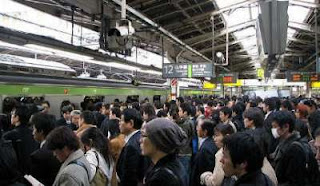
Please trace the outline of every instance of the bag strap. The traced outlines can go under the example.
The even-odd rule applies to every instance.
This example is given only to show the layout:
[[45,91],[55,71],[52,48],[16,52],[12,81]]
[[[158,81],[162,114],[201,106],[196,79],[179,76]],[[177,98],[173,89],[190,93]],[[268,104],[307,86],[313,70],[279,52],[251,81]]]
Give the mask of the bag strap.
[[294,145],[296,145],[300,147],[303,151],[304,155],[305,153],[306,163],[305,161],[306,165],[307,170],[309,166],[309,160],[310,162],[309,155],[309,150],[305,148],[306,147],[302,144],[303,143],[299,141],[295,141],[291,144]]

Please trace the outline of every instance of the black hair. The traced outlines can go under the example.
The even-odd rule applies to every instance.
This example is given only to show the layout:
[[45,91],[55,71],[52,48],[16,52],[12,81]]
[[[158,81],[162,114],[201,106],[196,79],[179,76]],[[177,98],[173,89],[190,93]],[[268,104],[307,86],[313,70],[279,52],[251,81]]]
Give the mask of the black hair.
[[81,137],[81,142],[85,145],[89,145],[87,146],[93,147],[100,153],[102,154],[108,165],[110,165],[111,157],[111,155],[109,147],[109,142],[108,138],[103,135],[103,134],[98,128],[94,127],[91,127],[84,131],[84,132]]
[[251,107],[253,108],[250,108],[244,112],[243,117],[253,121],[255,127],[262,127],[263,125],[264,120],[264,116],[262,110],[256,107]]
[[23,125],[27,125],[29,122],[30,116],[31,118],[31,113],[27,106],[25,105],[19,105],[21,106],[17,106],[14,111],[14,115],[19,116],[19,120],[22,126]]
[[100,111],[102,107],[103,103],[102,102],[98,102],[94,104],[95,109],[94,110],[96,111]]
[[320,136],[320,128],[316,129],[316,130],[314,134],[314,136],[315,138]]
[[315,103],[316,102],[310,99],[308,100],[306,100],[302,103],[305,105],[309,107],[310,107],[314,106],[316,110],[317,108],[317,104]]
[[160,101],[156,100],[155,102],[154,100],[154,105],[156,109],[161,109],[163,106]]
[[158,117],[167,117],[167,113],[163,110],[162,109],[158,111],[157,116]]
[[197,104],[196,109],[202,113],[200,114],[204,114],[205,112],[204,107],[202,105],[198,105]]
[[90,111],[84,111],[80,114],[80,118],[83,119],[86,124],[94,124],[95,120],[95,118],[94,114]]
[[43,101],[42,100],[41,104],[47,104],[49,108],[50,106],[50,105],[49,101],[45,101],[47,100]]
[[191,110],[191,117],[195,117],[196,113],[196,107],[195,106],[190,104]]
[[263,165],[263,161],[264,157],[258,145],[254,140],[254,139],[250,134],[242,132],[239,132],[234,134],[227,136],[223,139],[224,149],[224,150],[228,150],[234,167],[238,164],[240,164],[246,162],[247,165],[245,169],[248,173],[251,173],[261,169]]
[[70,114],[73,109],[71,105],[66,105],[68,106],[63,106],[61,110],[63,114],[64,113],[65,113],[69,112]]
[[127,122],[131,122],[132,119],[133,121],[133,127],[138,130],[139,129],[141,128],[143,121],[141,115],[137,110],[128,108],[129,109],[125,109],[122,113],[123,117],[124,115],[124,120],[127,124]]
[[180,103],[184,103],[184,98],[182,97],[178,97],[177,99]]
[[275,110],[276,108],[276,101],[274,99],[270,98],[267,98],[263,101],[265,102],[263,103],[269,107],[269,111]]
[[211,137],[210,138],[213,136],[214,132],[214,130],[216,123],[213,122],[213,121],[206,119],[202,122],[204,123],[201,125],[201,129],[204,130],[208,131],[207,132],[207,137]]
[[141,108],[141,114],[146,113],[144,114],[148,114],[149,119],[150,117],[154,117],[156,115],[154,107],[151,103],[144,103]]
[[277,111],[280,110],[281,105],[281,101],[280,98],[276,97],[271,98],[275,101],[275,104],[276,108],[275,108]]
[[180,106],[181,110],[182,108],[183,113],[186,112],[187,112],[187,115],[190,116],[192,111],[191,109],[191,105],[188,103],[181,103]]
[[238,102],[232,107],[232,111],[235,112],[236,115],[240,115],[244,112],[245,108],[245,104],[242,102]]
[[284,100],[283,102],[282,100],[281,106],[289,111],[292,111],[293,109],[291,102],[288,100]]
[[216,104],[215,106],[213,101],[208,101],[207,106],[211,107],[216,106]]
[[226,134],[231,134],[235,133],[234,129],[233,128],[230,124],[223,124],[221,123],[217,125],[216,126],[214,130],[214,131],[219,132],[224,136],[228,135]]
[[105,107],[106,110],[110,109],[110,104],[108,103],[103,103],[102,106]]
[[121,118],[121,112],[120,108],[116,107],[115,107],[111,108],[112,115],[113,113],[117,118]]
[[219,111],[224,113],[224,115],[228,115],[228,118],[231,118],[232,114],[232,110],[231,109],[227,107],[224,107],[220,109],[221,110]]
[[55,118],[51,115],[50,115],[43,113],[35,113],[31,119],[31,122],[34,127],[35,127],[38,132],[43,132],[43,134],[45,137],[54,129],[55,125],[55,120],[52,118]]
[[294,130],[295,126],[295,119],[292,113],[293,112],[285,111],[279,111],[275,112],[275,113],[273,117],[273,121],[277,122],[277,124],[281,127],[279,128],[283,128],[285,124],[288,124],[289,126],[289,132],[292,132]]
[[133,102],[132,104],[132,108],[138,110],[136,111],[140,111],[140,103],[138,102]]
[[61,150],[65,147],[66,147],[70,150],[75,151],[79,149],[80,147],[79,139],[78,138],[74,132],[69,128],[65,126],[61,126],[56,128],[50,132],[46,139],[46,143],[49,150],[57,150],[57,149]]

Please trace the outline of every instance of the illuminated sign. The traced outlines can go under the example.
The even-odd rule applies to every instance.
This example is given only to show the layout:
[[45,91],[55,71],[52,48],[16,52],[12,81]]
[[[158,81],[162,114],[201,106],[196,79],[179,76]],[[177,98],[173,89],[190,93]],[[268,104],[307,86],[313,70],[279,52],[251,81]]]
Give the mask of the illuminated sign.
[[287,81],[290,82],[311,82],[320,81],[320,75],[319,75],[315,72],[288,72],[286,73]]
[[219,83],[224,83],[222,84],[231,83],[237,83],[238,77],[238,73],[230,73],[226,74],[219,74],[217,78],[215,78],[214,82]]
[[212,63],[196,63],[194,64],[164,64],[162,70],[163,79],[164,78],[185,78],[204,77],[212,77],[213,75],[213,67]]

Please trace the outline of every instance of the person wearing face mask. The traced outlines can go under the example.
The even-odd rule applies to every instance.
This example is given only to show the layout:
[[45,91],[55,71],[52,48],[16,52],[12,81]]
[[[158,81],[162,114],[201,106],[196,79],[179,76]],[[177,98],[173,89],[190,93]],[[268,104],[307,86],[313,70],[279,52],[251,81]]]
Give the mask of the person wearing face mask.
[[279,139],[279,143],[274,153],[271,154],[272,159],[273,157],[276,174],[278,179],[279,185],[306,185],[314,183],[311,177],[314,173],[318,174],[318,170],[316,165],[316,161],[313,155],[308,156],[308,152],[312,152],[310,147],[308,143],[300,138],[300,134],[294,131],[295,123],[295,119],[292,113],[287,111],[279,111],[274,114],[272,123],[272,127],[271,131],[274,138]]

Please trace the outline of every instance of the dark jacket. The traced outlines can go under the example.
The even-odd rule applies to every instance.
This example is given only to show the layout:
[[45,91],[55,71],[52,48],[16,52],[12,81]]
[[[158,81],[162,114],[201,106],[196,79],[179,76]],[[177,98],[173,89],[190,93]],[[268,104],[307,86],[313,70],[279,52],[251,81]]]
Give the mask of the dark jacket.
[[293,133],[290,137],[280,142],[275,152],[275,169],[279,184],[298,185],[304,185],[304,177],[306,177],[305,154],[301,148],[296,145],[292,145],[293,142],[297,141],[301,138],[300,137],[298,133]]
[[95,122],[97,123],[95,123],[98,128],[100,128],[102,123],[106,117],[105,115],[100,113],[101,112],[95,111],[93,112],[95,117]]
[[218,149],[213,140],[211,137],[208,137],[203,143],[200,148],[194,159],[192,163],[191,175],[190,184],[192,186],[200,186],[200,175],[205,172],[208,171],[212,172],[215,166],[215,154],[217,153]]
[[103,122],[102,122],[100,130],[101,130],[106,137],[108,137],[108,132],[110,132],[110,139],[111,139],[119,135],[120,133],[119,124],[119,120],[117,119],[111,119],[109,120],[109,119],[107,120]]
[[31,170],[30,174],[37,179],[42,183],[45,185],[52,185],[59,170],[61,165],[58,160],[54,157],[53,152],[47,149],[47,147],[46,142],[41,148],[33,152],[30,157],[31,159]]
[[268,149],[269,135],[266,131],[264,127],[261,127],[253,129],[248,129],[243,132],[248,133],[252,135],[254,139],[254,140],[259,146],[262,151],[263,155],[266,156],[267,156]]
[[61,118],[56,121],[56,127],[64,126],[68,126],[67,125],[66,121],[63,117]]
[[144,170],[144,159],[141,153],[139,140],[141,135],[140,131],[137,132],[137,133],[132,136],[123,148],[121,152],[117,163],[116,170],[120,180],[119,186],[136,186],[139,182],[141,183],[143,178]]
[[270,154],[274,152],[279,142],[279,140],[274,138],[271,131],[273,118],[275,113],[275,111],[273,111],[266,117],[268,118],[265,118],[263,125],[265,129],[266,133],[267,131],[267,137],[266,135],[268,143],[267,146],[268,146],[267,149],[268,149],[267,154]]
[[269,177],[262,173],[261,170],[258,171],[250,173],[248,173],[242,176],[235,182],[234,186],[273,186],[273,184],[269,178]]
[[192,155],[192,139],[195,133],[194,128],[194,124],[193,124],[191,119],[187,118],[186,118],[179,120],[177,123],[181,128],[187,135],[188,139],[186,143],[185,147],[181,148],[179,155]]
[[151,166],[144,179],[144,185],[147,186],[188,186],[187,182],[188,178],[187,174],[183,166],[177,158],[178,157],[174,154],[169,154],[161,159],[153,166]]
[[241,131],[243,131],[245,128],[244,124],[244,120],[242,116],[243,115],[236,115],[236,116],[232,118],[232,121],[236,127],[238,132]]
[[20,169],[25,173],[29,173],[30,169],[30,162],[31,164],[30,158],[30,154],[34,151],[39,147],[39,144],[34,140],[31,129],[29,129],[27,125],[23,125],[21,124],[14,129],[4,134],[3,137],[6,140],[11,140],[16,153]]

